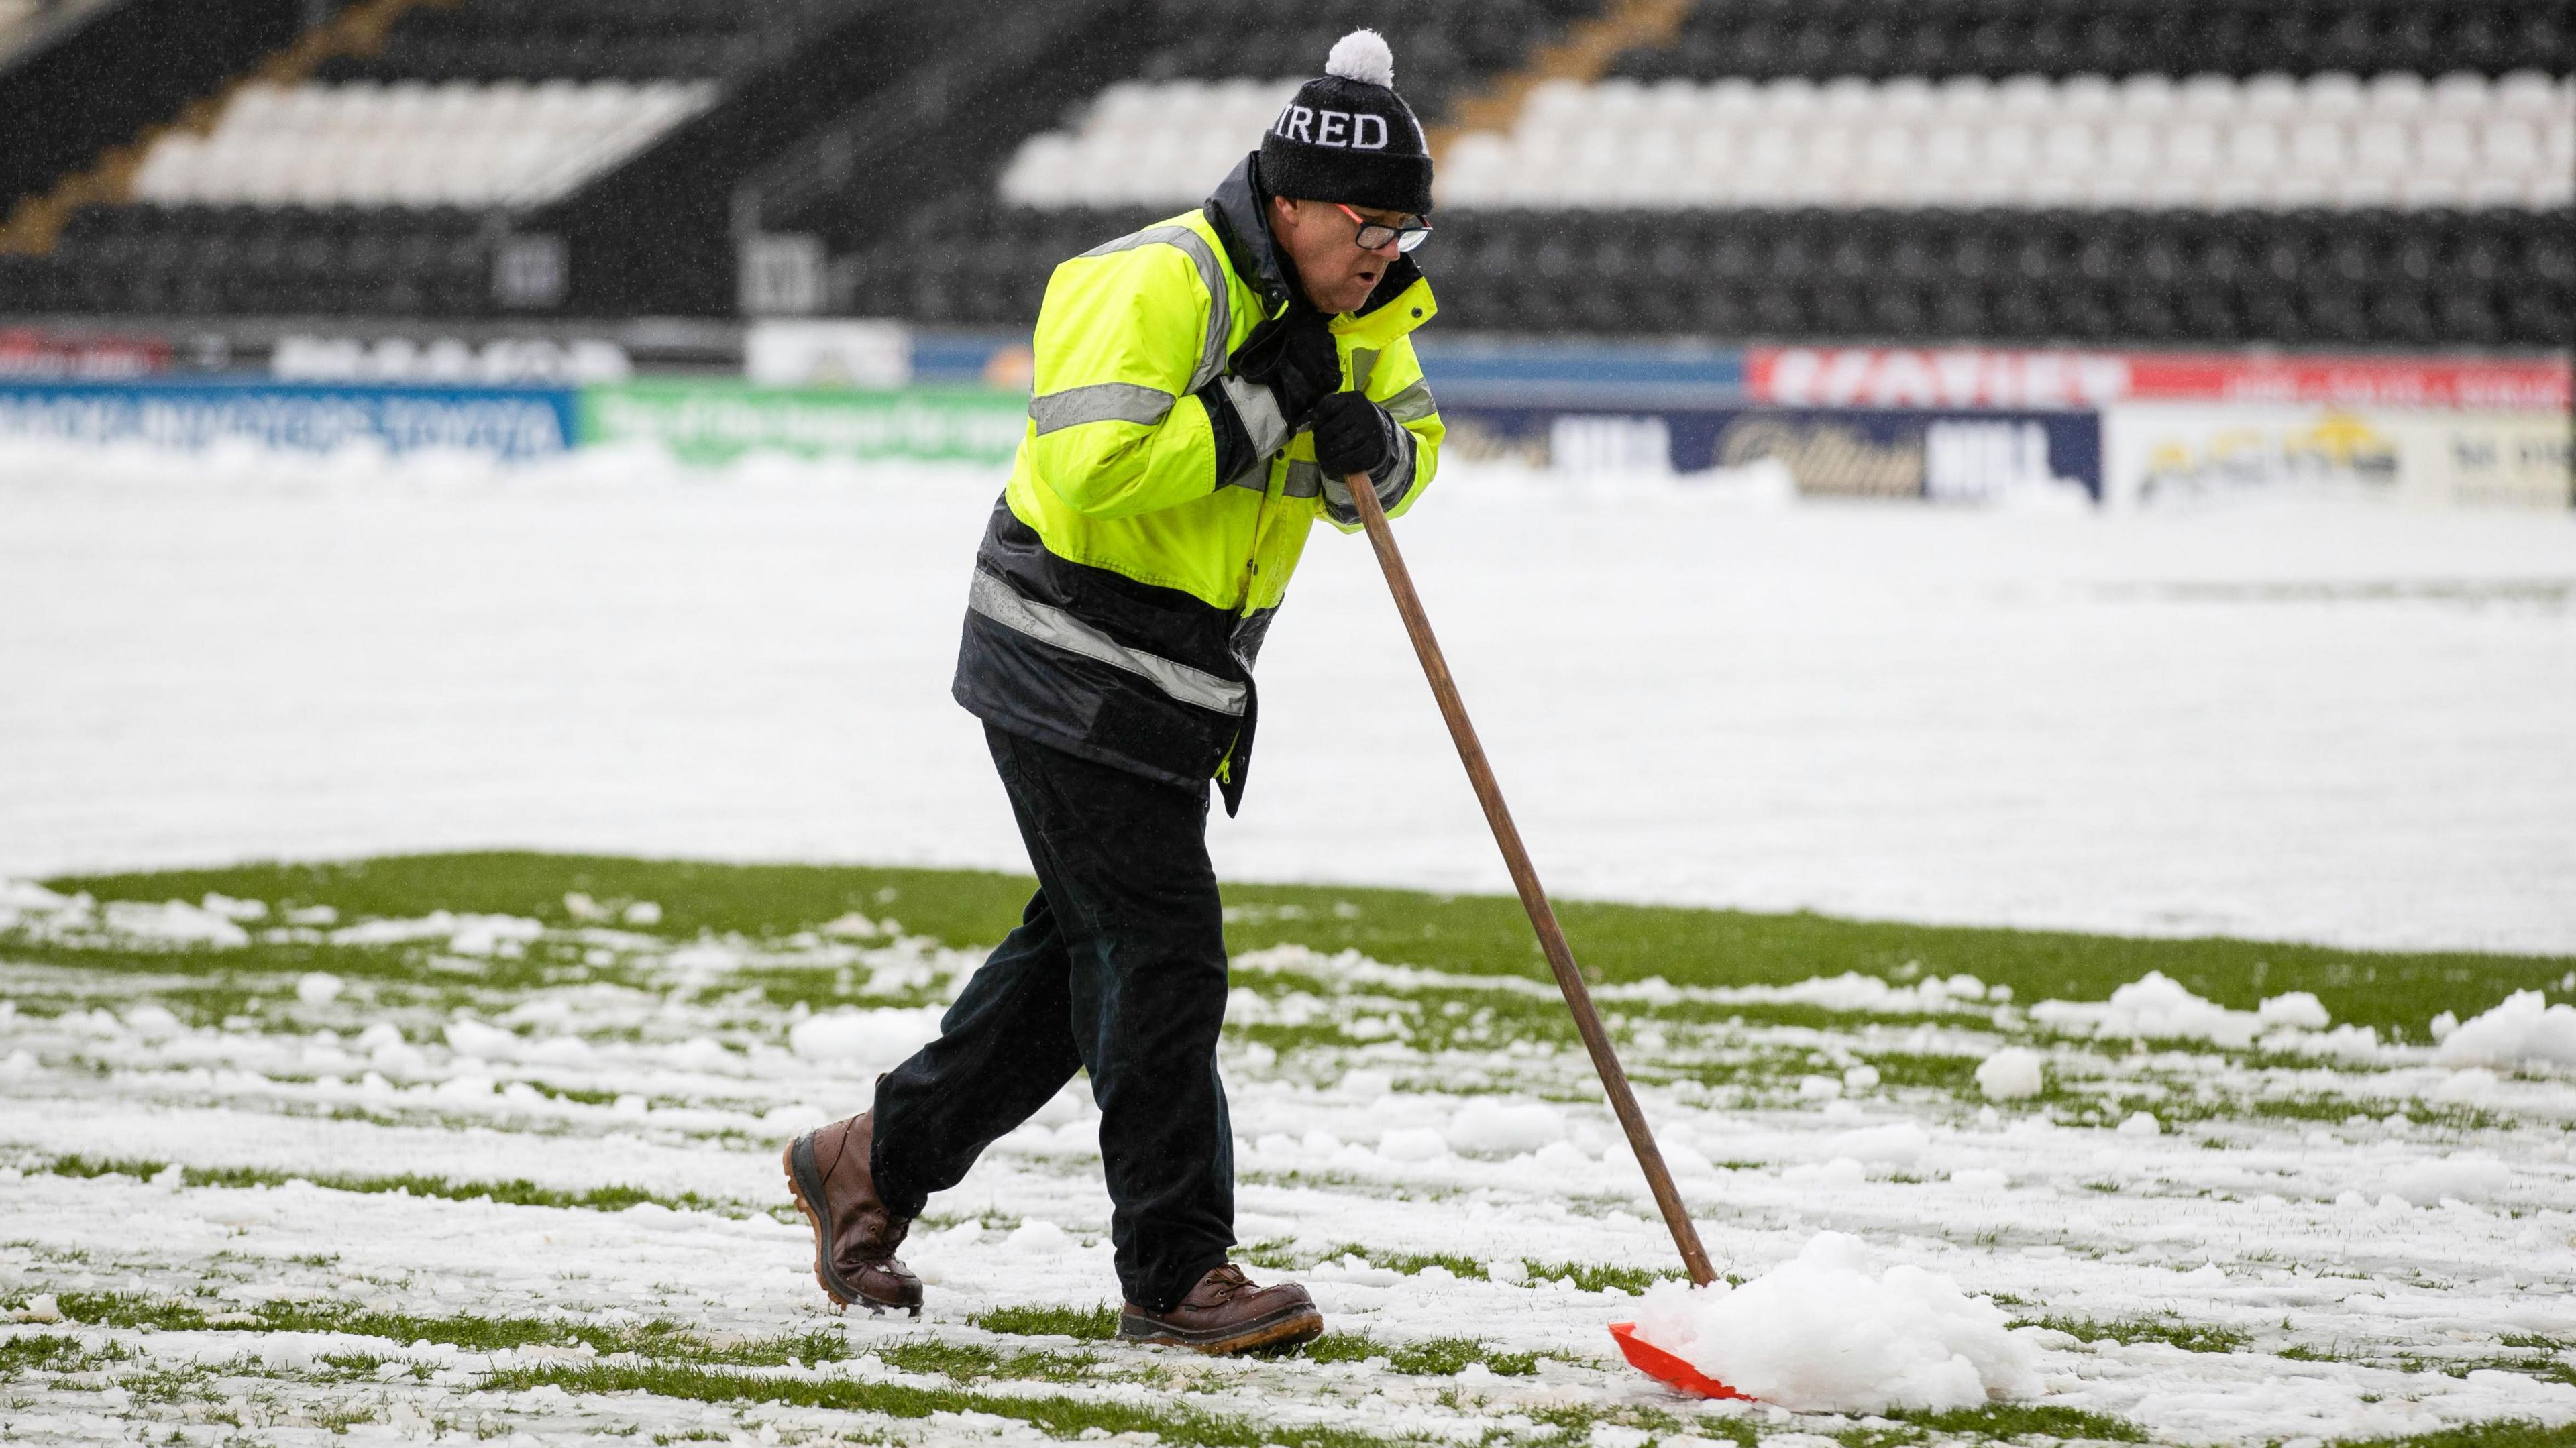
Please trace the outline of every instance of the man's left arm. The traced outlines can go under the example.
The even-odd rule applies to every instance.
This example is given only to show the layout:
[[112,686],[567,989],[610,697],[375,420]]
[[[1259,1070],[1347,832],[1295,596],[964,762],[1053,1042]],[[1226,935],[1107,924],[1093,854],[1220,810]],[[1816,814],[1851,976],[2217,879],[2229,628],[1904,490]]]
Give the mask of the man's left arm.
[[1318,405],[1313,427],[1327,520],[1345,532],[1358,531],[1361,522],[1342,478],[1347,471],[1367,471],[1388,517],[1401,516],[1435,474],[1445,429],[1409,338],[1399,338],[1378,356],[1363,394],[1333,394]]

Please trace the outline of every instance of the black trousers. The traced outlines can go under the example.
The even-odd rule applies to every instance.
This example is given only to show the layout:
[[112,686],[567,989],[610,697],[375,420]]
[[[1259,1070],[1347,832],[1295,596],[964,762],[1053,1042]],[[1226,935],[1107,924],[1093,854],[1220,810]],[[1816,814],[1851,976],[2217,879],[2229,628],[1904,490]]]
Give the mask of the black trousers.
[[918,1214],[929,1194],[957,1185],[986,1146],[1026,1120],[1084,1068],[1096,1103],[1118,1274],[1131,1304],[1167,1311],[1233,1246],[1232,1134],[1215,1055],[1228,989],[1219,894],[1205,842],[1209,790],[1159,783],[987,727],[988,742],[1040,882],[1019,925],[989,957],[942,1020],[941,1035],[879,1082],[872,1165],[880,1195],[897,1214]]

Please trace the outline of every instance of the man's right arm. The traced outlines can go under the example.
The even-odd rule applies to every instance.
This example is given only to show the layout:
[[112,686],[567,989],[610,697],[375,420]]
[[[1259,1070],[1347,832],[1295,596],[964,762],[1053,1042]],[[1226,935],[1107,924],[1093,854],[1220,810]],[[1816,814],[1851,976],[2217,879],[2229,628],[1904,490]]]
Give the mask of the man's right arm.
[[1190,255],[1171,245],[1153,244],[1066,261],[1051,277],[1036,330],[1031,454],[1037,476],[1078,513],[1101,518],[1129,516],[1204,497],[1217,487],[1225,403],[1210,404],[1219,384],[1210,379],[1199,396],[1190,390],[1209,353],[1211,298]]

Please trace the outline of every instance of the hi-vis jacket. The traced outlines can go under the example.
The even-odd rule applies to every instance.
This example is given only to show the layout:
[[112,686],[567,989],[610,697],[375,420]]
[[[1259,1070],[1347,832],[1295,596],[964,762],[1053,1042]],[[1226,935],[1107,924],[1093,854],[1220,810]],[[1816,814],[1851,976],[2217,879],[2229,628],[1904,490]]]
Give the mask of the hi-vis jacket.
[[[1309,434],[1287,432],[1266,394],[1232,375],[1230,359],[1259,325],[1284,313],[1292,292],[1266,224],[1255,154],[1240,165],[1202,208],[1105,244],[1057,266],[1045,294],[1034,340],[1036,369],[1029,421],[1006,489],[978,553],[953,696],[995,728],[1157,780],[1188,786],[1216,778],[1231,814],[1242,798],[1257,712],[1251,668],[1318,515],[1350,532],[1357,514],[1325,499]],[[1433,475],[1444,431],[1408,336],[1435,311],[1429,287],[1408,257],[1395,261],[1361,310],[1331,319],[1346,388],[1358,388],[1398,420],[1404,444],[1374,478],[1390,516],[1402,512]]]

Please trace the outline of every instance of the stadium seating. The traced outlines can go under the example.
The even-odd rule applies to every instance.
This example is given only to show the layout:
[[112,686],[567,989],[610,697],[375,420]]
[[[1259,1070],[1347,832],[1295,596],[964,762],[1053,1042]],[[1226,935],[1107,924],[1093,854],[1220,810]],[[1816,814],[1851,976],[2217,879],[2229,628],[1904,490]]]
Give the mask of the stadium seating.
[[182,314],[469,316],[491,309],[491,240],[481,215],[461,208],[186,206],[89,206],[74,218],[49,258],[22,281],[31,311]]
[[1471,83],[1526,66],[1535,48],[1605,8],[1598,0],[1412,0],[1395,7],[1378,0],[1319,0],[1294,6],[1248,5],[1241,0],[1151,0],[1148,24],[1160,41],[1136,72],[1141,79],[1313,76],[1336,39],[1356,26],[1376,27],[1386,35],[1397,60],[1398,85],[1425,119],[1447,114],[1459,93]]
[[2287,77],[2158,76],[2009,79],[1777,81],[1550,83],[1534,93],[1512,132],[1467,134],[1443,158],[1440,199],[1455,206],[1968,206],[2233,208],[2565,206],[2576,200],[2576,84],[2521,70],[2495,81],[2464,72],[2428,85],[2416,75]]
[[564,199],[710,108],[744,70],[792,49],[850,6],[849,0],[778,0],[759,6],[712,0],[457,0],[405,9],[374,54],[335,56],[300,84],[241,84],[220,97],[210,128],[160,130],[132,174],[129,203],[80,206],[46,258],[11,264],[15,291],[34,309],[125,312],[474,315],[496,310],[495,255],[519,217]]
[[2270,72],[2438,75],[2460,70],[2491,76],[2526,67],[2561,76],[2576,65],[2576,11],[2546,0],[2144,0],[1731,0],[1698,0],[1673,45],[1629,51],[1615,72],[1636,79],[1953,77],[2217,74],[2241,79]]
[[318,77],[328,82],[399,81],[487,83],[509,79],[644,80],[732,75],[749,69],[796,42],[800,22],[822,8],[805,0],[460,0],[456,4],[420,8],[408,14],[376,56],[334,59]]
[[712,101],[713,82],[553,81],[531,86],[517,81],[322,85],[249,86],[236,93],[211,134],[168,133],[150,150],[133,182],[136,200],[164,203],[528,206],[552,200],[631,154]]
[[[2081,41],[2170,31],[2160,12],[2125,0],[1938,0],[1900,7],[1885,0],[1701,0],[1671,49],[1625,55],[1609,80],[1541,82],[1508,129],[1456,135],[1439,166],[1440,232],[1424,257],[1453,324],[1476,329],[1801,338],[2199,344],[2564,346],[2576,333],[2576,95],[2554,21],[2533,7],[2421,7],[2431,40],[2399,54],[2381,43],[2302,41],[2295,65],[2177,68],[2195,48],[2147,44],[2088,70]],[[1257,138],[1294,82],[1203,78],[1113,84],[1064,127],[1025,140],[987,201],[943,212],[940,234],[977,240],[938,248],[927,233],[889,239],[844,263],[841,292],[850,308],[976,324],[1025,321],[1054,259],[1195,201]],[[1801,35],[1967,35],[1974,43],[1874,66],[1868,45],[1790,62],[1780,44],[1701,62],[1710,38],[1764,30]],[[2336,22],[2380,38],[2398,12],[2345,5]],[[2483,23],[2531,42],[2509,55],[2475,40]],[[2359,74],[2320,62],[2326,56],[2396,67]]]
[[[1442,299],[1444,324],[1463,330],[1775,338],[2194,344],[2553,346],[2576,334],[2576,228],[2568,211],[1833,210],[1512,209],[1443,213],[1421,259]],[[1026,323],[1055,262],[1168,214],[1169,206],[1046,210],[966,199],[914,217],[912,229],[856,253],[841,266],[835,309],[969,327]]]

